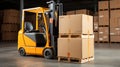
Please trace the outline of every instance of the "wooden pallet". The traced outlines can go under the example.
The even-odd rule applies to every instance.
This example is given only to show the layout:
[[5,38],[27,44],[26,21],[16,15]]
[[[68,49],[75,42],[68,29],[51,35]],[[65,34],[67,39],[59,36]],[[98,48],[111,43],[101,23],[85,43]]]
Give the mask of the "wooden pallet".
[[106,11],[110,9],[108,9],[99,9],[99,11]]
[[119,45],[120,42],[109,42],[112,43],[116,43],[117,44],[118,43]]
[[97,43],[109,43],[109,41],[100,41]]
[[109,25],[99,25],[99,27],[109,27]]
[[77,58],[67,57],[58,57],[58,62],[62,61],[65,62],[74,62],[81,63],[85,63],[91,61],[95,60],[94,59],[94,57],[92,56],[90,57],[81,59]]
[[110,8],[110,10],[120,10],[120,8]]
[[59,38],[80,38],[81,36],[81,34],[59,34]]

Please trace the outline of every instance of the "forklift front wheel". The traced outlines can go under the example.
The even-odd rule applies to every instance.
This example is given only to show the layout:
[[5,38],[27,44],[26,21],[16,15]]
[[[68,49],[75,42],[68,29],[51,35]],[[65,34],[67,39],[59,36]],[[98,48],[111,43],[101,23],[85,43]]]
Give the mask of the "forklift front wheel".
[[45,49],[44,52],[44,57],[47,59],[49,59],[53,58],[53,51],[50,49]]
[[19,49],[19,53],[21,56],[25,56],[26,54],[25,50],[23,49],[25,48],[21,48]]

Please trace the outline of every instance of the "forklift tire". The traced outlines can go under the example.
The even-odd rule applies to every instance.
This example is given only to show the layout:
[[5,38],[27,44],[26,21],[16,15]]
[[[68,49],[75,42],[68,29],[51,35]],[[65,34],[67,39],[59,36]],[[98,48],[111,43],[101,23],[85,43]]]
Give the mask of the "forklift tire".
[[26,56],[26,52],[25,52],[24,48],[20,48],[19,50],[19,54],[22,56]]
[[53,51],[50,49],[45,49],[44,52],[44,58],[48,59],[52,59],[53,57]]

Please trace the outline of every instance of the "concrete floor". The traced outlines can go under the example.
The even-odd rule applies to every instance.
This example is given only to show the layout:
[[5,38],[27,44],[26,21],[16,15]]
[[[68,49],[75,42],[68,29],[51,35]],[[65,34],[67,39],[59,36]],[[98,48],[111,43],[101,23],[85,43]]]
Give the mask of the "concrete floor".
[[103,48],[105,49],[97,48],[95,50],[95,58],[94,62],[90,62],[83,64],[73,63],[57,62],[57,60],[56,59],[52,60],[45,59],[41,57],[37,56],[28,56],[24,57],[20,56],[19,55],[17,51],[17,47],[16,44],[12,44],[15,46],[7,47],[9,46],[5,47],[6,46],[0,47],[0,67],[120,67],[120,49],[109,49]]

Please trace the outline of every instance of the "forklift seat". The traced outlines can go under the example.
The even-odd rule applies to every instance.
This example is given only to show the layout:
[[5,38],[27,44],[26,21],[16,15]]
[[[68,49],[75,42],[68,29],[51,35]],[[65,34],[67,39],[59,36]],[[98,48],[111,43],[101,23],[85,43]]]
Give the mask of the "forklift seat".
[[25,22],[25,31],[28,32],[32,31],[33,30],[33,26],[32,23],[28,22]]

